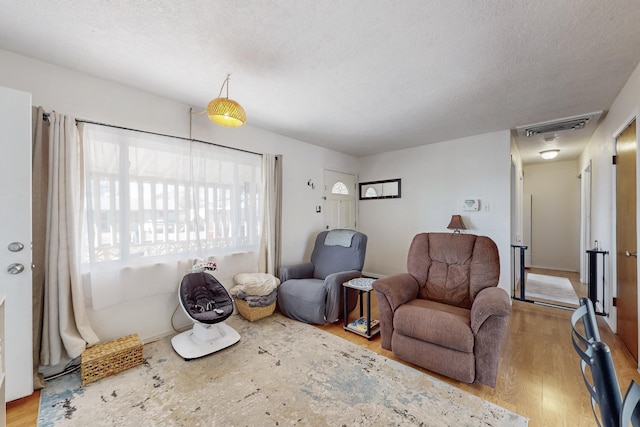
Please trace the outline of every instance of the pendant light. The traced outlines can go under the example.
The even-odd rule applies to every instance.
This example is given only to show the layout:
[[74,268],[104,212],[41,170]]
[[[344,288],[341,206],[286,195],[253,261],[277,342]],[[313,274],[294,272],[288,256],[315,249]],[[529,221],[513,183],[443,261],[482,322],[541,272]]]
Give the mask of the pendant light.
[[[211,121],[220,125],[230,127],[238,127],[243,126],[246,122],[246,113],[241,105],[228,97],[228,91],[230,75],[229,73],[224,81],[220,90],[218,98],[212,100],[208,105],[206,111]],[[226,97],[221,97],[223,89],[226,87]]]

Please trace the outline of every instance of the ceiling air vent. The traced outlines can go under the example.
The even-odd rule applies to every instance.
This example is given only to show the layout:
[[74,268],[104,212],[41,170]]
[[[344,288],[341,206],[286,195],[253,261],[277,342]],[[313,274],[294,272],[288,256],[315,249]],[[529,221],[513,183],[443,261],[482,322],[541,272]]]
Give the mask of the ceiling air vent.
[[543,134],[564,132],[569,131],[573,131],[588,128],[596,125],[603,111],[556,120],[517,127],[516,129],[519,136],[532,137]]

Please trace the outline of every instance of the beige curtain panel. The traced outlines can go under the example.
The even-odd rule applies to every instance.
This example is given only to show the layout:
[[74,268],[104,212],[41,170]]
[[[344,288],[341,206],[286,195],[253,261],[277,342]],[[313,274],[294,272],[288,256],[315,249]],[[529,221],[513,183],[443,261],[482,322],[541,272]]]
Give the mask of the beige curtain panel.
[[278,277],[280,264],[281,250],[282,190],[282,155],[263,154],[262,168],[263,174],[264,207],[263,226],[259,256],[259,271],[268,273]]
[[44,281],[44,294],[42,330],[42,340],[40,352],[40,362],[44,365],[57,365],[66,358],[72,359],[80,356],[86,347],[99,341],[89,322],[84,303],[79,261],[80,235],[82,212],[82,151],[74,117],[53,113],[49,117],[50,125],[49,132],[47,206]]

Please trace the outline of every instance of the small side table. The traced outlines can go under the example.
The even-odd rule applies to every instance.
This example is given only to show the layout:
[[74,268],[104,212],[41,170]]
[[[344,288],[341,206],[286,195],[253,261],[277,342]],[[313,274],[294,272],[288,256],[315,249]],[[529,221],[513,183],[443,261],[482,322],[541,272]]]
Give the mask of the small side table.
[[[343,295],[344,305],[343,309],[344,319],[344,330],[352,332],[365,337],[370,340],[372,337],[380,332],[380,325],[378,320],[371,318],[371,299],[372,283],[376,280],[367,278],[357,278],[343,283]],[[348,315],[347,292],[349,288],[359,290],[359,297],[360,317],[354,321],[349,322]],[[363,294],[366,294],[367,306],[366,317],[363,317]]]

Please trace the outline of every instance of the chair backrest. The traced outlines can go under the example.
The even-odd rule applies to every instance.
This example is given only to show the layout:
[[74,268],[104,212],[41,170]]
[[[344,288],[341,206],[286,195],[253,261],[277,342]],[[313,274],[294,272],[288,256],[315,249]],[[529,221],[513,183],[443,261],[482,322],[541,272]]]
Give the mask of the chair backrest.
[[628,388],[623,401],[619,425],[622,427],[628,427],[631,422],[632,426],[636,427],[640,426],[640,385],[633,380],[632,380]]
[[581,367],[584,383],[591,397],[591,405],[597,425],[607,427],[618,426],[622,403],[619,385],[615,372],[609,347],[599,340],[600,336],[591,300],[581,297],[580,302],[581,306],[573,312],[571,317],[572,329],[572,342],[575,350],[581,359]]
[[367,236],[363,233],[352,230],[333,230],[320,232],[317,237],[311,257],[311,261],[314,265],[314,278],[320,279],[324,280],[329,274],[345,271],[355,270],[362,271],[366,254]]
[[448,233],[421,233],[414,237],[409,250],[407,262],[407,271],[419,281],[421,287],[419,297],[465,308],[470,308],[478,292],[487,287],[497,286],[499,280],[500,270],[499,256],[497,247],[494,241],[487,237],[470,234]]
[[579,299],[579,305],[585,308],[576,310],[579,314],[575,315],[579,317],[573,324],[575,328],[577,320],[582,320],[583,327],[586,339],[592,342],[601,340],[597,323],[596,316],[592,301],[589,299],[583,297]]
[[184,276],[179,287],[179,300],[187,315],[198,322],[210,324],[221,322],[233,314],[234,305],[231,297],[226,289],[214,276],[207,272],[197,272],[195,273],[190,273]]

